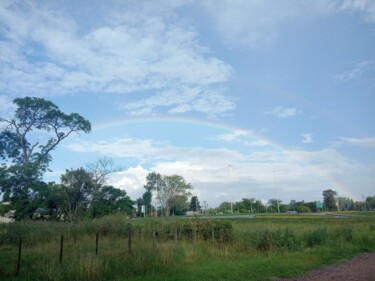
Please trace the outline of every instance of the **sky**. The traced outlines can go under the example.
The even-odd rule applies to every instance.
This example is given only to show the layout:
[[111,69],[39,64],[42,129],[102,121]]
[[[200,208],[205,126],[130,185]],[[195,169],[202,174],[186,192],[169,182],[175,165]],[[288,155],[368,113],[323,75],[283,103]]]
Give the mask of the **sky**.
[[340,197],[350,197],[358,201],[375,193],[375,0],[268,0],[206,0],[132,1],[98,0],[34,1],[0,0],[0,117],[11,117],[14,110],[13,98],[29,96],[40,97],[52,101],[65,113],[77,112],[92,123],[91,134],[77,134],[67,139],[52,153],[51,172],[44,175],[45,180],[59,182],[60,175],[67,169],[83,167],[104,157],[110,157],[123,170],[111,175],[108,183],[125,190],[134,201],[143,194],[146,175],[153,171],[165,175],[181,174],[194,188],[192,194],[210,207],[215,207],[224,201],[239,201],[243,198],[254,197],[264,202],[272,198],[280,198],[282,202],[322,200],[322,190],[334,189]]

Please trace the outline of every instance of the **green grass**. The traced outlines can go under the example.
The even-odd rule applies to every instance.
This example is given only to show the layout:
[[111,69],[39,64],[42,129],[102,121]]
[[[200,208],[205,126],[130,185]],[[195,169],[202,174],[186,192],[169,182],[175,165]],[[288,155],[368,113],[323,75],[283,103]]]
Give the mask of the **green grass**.
[[[275,277],[288,277],[300,275],[313,268],[347,259],[361,253],[375,250],[375,217],[334,218],[312,217],[262,216],[255,219],[212,220],[204,219],[153,219],[127,220],[121,217],[111,217],[93,221],[86,221],[75,225],[51,222],[37,222],[17,223],[10,225],[0,225],[0,272],[1,280],[180,280],[271,280]],[[23,243],[20,274],[16,277],[16,268],[18,252],[18,241],[21,236]],[[60,235],[64,234],[64,248],[63,263],[59,265]],[[132,227],[132,239],[131,256],[128,252],[128,239],[130,222]],[[95,255],[95,234],[99,233],[99,254]],[[158,233],[157,238],[153,242],[153,233],[156,229]]]

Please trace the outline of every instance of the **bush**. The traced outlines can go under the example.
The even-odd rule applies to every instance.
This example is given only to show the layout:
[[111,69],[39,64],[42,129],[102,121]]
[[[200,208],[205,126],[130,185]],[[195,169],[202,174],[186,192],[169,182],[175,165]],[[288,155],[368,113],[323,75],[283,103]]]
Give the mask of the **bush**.
[[335,231],[335,237],[341,237],[344,241],[349,242],[353,240],[353,227],[349,226],[343,226],[341,227]]
[[298,206],[297,209],[298,213],[311,213],[311,209],[309,207],[302,205],[300,206]]
[[271,249],[272,243],[272,235],[271,231],[267,229],[262,229],[258,234],[258,240],[256,243],[256,249],[259,251],[268,251]]
[[299,249],[300,247],[300,239],[295,235],[293,231],[287,228],[286,228],[284,232],[281,236],[278,245],[281,248],[287,249],[288,250],[295,251]]
[[306,244],[309,247],[313,247],[315,246],[324,244],[327,240],[328,238],[328,234],[326,228],[321,228],[312,231],[307,234],[305,238]]

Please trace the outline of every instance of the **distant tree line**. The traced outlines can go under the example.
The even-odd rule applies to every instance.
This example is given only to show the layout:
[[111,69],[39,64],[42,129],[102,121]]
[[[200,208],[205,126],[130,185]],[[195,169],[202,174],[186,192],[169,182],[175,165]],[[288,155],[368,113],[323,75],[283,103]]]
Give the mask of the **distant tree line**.
[[[281,200],[277,199],[269,199],[267,203],[265,203],[255,198],[243,198],[241,201],[232,203],[234,213],[277,213],[279,209],[281,213],[292,212],[305,213],[329,211],[364,211],[375,210],[375,196],[369,196],[363,201],[354,201],[353,199],[345,197],[338,197],[337,192],[330,189],[322,191],[323,199],[323,204],[321,209],[318,208],[317,201],[313,201],[309,202],[292,200],[287,204],[283,204]],[[231,213],[231,203],[226,201],[220,204],[217,208],[210,209],[209,212],[214,213]]]

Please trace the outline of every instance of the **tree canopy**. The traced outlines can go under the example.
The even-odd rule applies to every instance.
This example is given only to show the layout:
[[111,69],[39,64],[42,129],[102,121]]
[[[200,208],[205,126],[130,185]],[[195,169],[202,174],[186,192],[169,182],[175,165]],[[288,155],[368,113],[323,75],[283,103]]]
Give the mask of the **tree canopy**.
[[324,207],[327,211],[331,211],[339,209],[338,208],[336,204],[336,201],[335,196],[337,196],[337,192],[330,189],[327,189],[322,192],[323,197]]
[[3,126],[0,135],[0,158],[4,160],[0,169],[1,192],[15,205],[20,216],[26,215],[24,211],[33,205],[31,201],[36,197],[43,173],[47,170],[49,164],[52,159],[50,154],[58,145],[63,140],[72,134],[81,132],[88,133],[92,130],[90,122],[77,113],[65,114],[53,103],[44,99],[35,97],[26,97],[24,98],[17,98],[13,101],[16,107],[13,117],[9,118],[0,117],[0,122]]
[[183,209],[188,207],[179,208],[181,207],[182,198],[184,198],[185,202],[190,194],[189,190],[193,189],[192,188],[191,184],[186,182],[184,178],[178,175],[167,176],[165,175],[163,176],[157,173],[153,172],[148,174],[146,178],[147,182],[144,188],[148,191],[156,191],[156,197],[165,215],[168,216],[175,211],[179,207],[178,209]]

